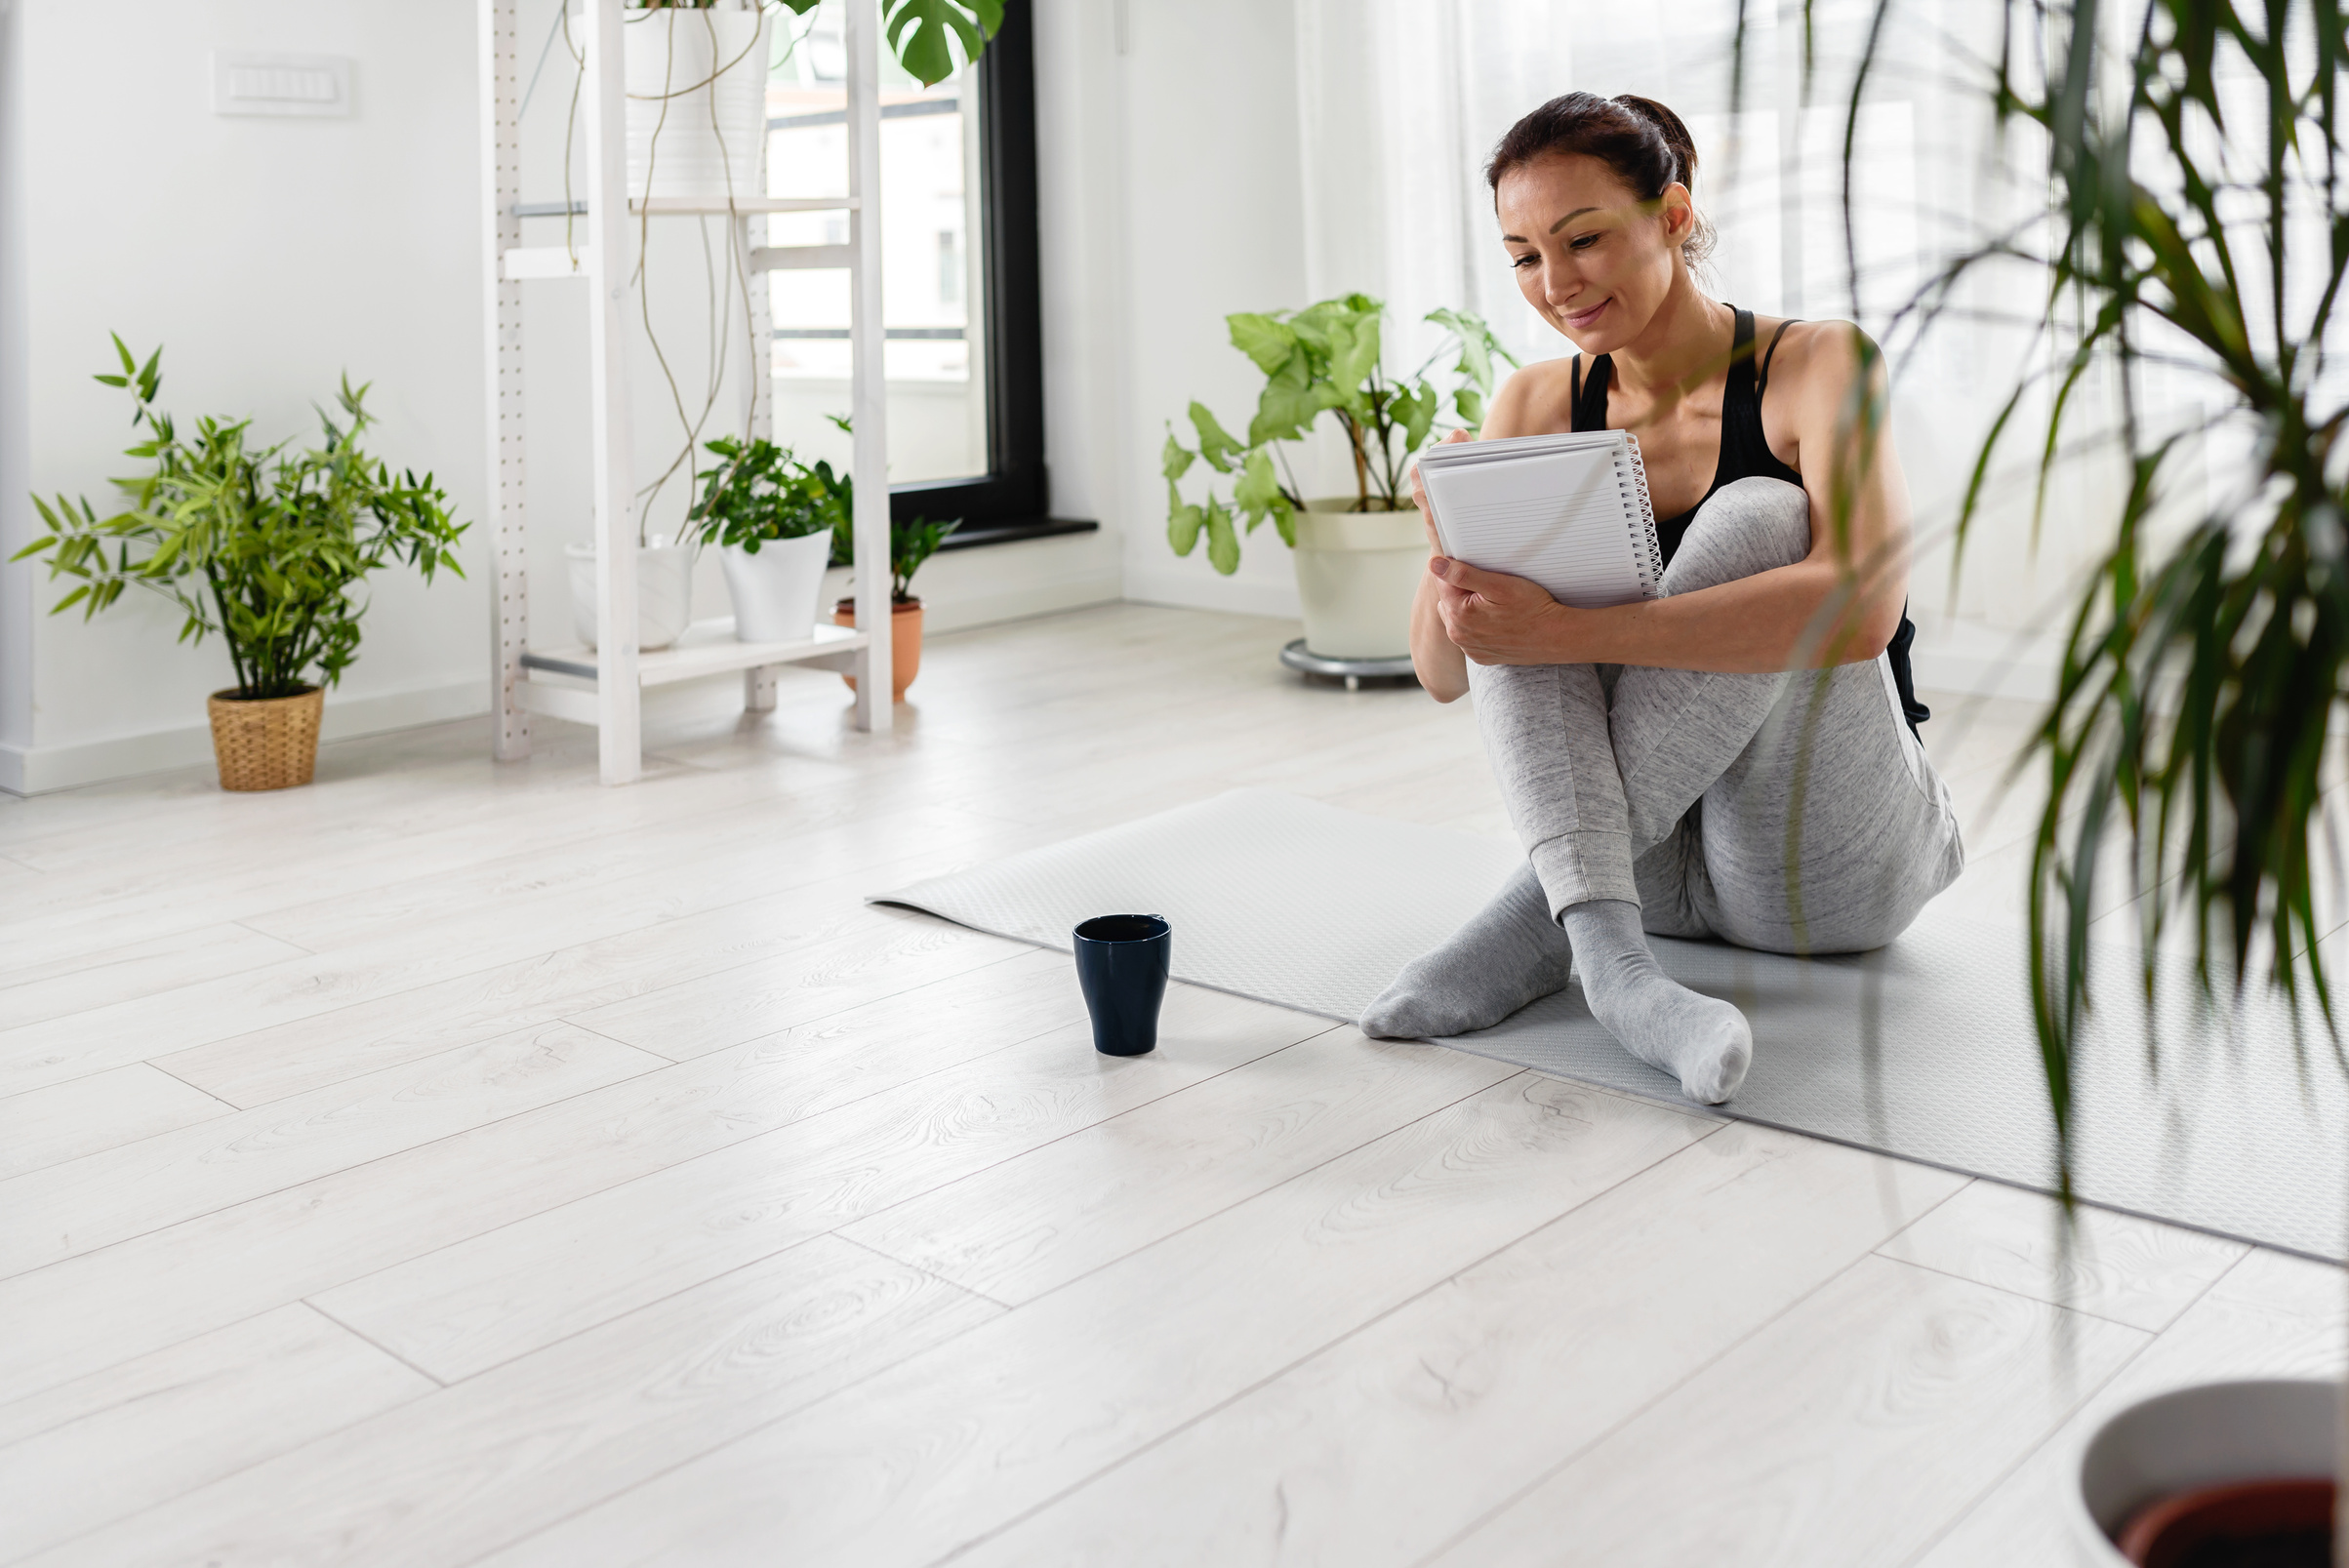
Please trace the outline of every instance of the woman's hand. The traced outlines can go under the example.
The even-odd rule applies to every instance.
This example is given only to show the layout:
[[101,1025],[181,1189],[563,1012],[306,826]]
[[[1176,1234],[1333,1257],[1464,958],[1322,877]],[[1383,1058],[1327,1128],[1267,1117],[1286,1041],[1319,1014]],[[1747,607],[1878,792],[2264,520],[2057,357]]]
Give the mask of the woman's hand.
[[[1438,609],[1438,597],[1444,585],[1431,574],[1421,579],[1412,606],[1410,642],[1415,670],[1423,688],[1439,703],[1451,703],[1468,692],[1466,662],[1459,648],[1451,642]],[[1418,467],[1414,462],[1411,473],[1412,496],[1422,518],[1432,557],[1440,557],[1442,551]],[[1446,443],[1472,439],[1465,429],[1446,434]]]
[[1573,651],[1576,612],[1561,605],[1539,585],[1523,578],[1481,570],[1438,554],[1430,561],[1429,572],[1438,582],[1435,606],[1447,638],[1472,661],[1481,665],[1563,663],[1589,662]]

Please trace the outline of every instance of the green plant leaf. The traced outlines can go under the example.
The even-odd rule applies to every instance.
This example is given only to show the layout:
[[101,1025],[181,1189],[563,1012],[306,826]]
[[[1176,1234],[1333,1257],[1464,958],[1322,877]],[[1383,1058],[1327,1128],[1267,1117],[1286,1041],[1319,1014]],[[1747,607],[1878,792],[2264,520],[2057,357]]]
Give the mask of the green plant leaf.
[[[1328,376],[1330,382],[1352,398],[1363,397],[1365,383],[1381,356],[1381,332],[1377,315],[1370,314],[1333,323],[1330,333],[1333,349]],[[1359,417],[1368,417],[1365,397],[1363,411]]]
[[1422,319],[1446,329],[1457,339],[1460,355],[1453,372],[1468,378],[1478,394],[1489,397],[1494,385],[1493,360],[1498,358],[1515,367],[1518,362],[1499,342],[1485,322],[1472,313],[1439,307]]
[[1231,342],[1243,352],[1268,376],[1277,373],[1297,349],[1298,340],[1295,332],[1268,314],[1239,313],[1227,316]]
[[1199,455],[1218,472],[1231,472],[1235,459],[1247,450],[1219,424],[1213,414],[1195,399],[1190,405],[1189,416],[1200,440]]
[[1460,422],[1473,433],[1480,430],[1484,418],[1485,407],[1483,397],[1471,387],[1462,387],[1454,393],[1454,404]]
[[935,523],[918,516],[911,521],[904,523],[891,522],[891,567],[893,602],[903,603],[911,600],[911,583],[922,565],[934,554],[945,538],[960,526],[961,518]]
[[1178,479],[1186,473],[1195,460],[1196,455],[1182,446],[1172,433],[1169,424],[1167,440],[1162,451],[1162,474],[1170,481]]
[[[1245,520],[1246,531],[1251,533],[1269,516],[1285,518],[1291,505],[1281,490],[1269,453],[1261,448],[1249,453],[1234,493],[1234,506]],[[1290,530],[1284,525],[1281,530],[1284,539],[1289,538]]]
[[1170,481],[1169,492],[1168,539],[1173,551],[1179,556],[1188,556],[1195,544],[1204,520],[1204,511],[1197,505],[1185,503]]
[[1302,354],[1296,354],[1269,381],[1251,423],[1246,445],[1257,448],[1272,440],[1300,438],[1326,405],[1316,395],[1316,390],[1307,372]]
[[1240,547],[1233,517],[1220,501],[1210,498],[1206,510],[1204,529],[1207,540],[1207,553],[1210,564],[1221,575],[1229,576],[1235,572],[1239,562]]
[[1002,0],[886,0],[882,25],[893,52],[906,69],[926,87],[944,80],[957,69],[956,45],[965,60],[976,61],[984,51],[987,38],[1000,28],[1003,13]]
[[1441,400],[1434,386],[1422,379],[1413,389],[1406,389],[1398,393],[1395,418],[1403,427],[1403,454],[1407,456],[1418,451],[1427,441]]

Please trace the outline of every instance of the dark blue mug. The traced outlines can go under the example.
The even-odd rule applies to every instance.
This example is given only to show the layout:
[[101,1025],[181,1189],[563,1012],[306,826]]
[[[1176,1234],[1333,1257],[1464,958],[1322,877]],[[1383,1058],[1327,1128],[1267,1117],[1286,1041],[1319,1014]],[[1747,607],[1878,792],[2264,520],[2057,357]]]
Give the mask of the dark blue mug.
[[1113,1056],[1138,1056],[1155,1049],[1158,1015],[1169,975],[1171,944],[1170,927],[1163,918],[1142,913],[1098,916],[1076,925],[1072,936],[1078,979],[1092,1022],[1096,1051]]

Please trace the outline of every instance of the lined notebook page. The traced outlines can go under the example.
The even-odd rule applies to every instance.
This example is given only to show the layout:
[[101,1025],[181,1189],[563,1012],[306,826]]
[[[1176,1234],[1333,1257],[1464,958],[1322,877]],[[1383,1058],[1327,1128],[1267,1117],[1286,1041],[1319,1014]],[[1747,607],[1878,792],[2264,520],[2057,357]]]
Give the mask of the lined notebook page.
[[1481,569],[1526,577],[1572,608],[1600,608],[1655,596],[1662,564],[1635,438],[1620,430],[1453,444],[1424,453],[1419,466],[1445,553]]

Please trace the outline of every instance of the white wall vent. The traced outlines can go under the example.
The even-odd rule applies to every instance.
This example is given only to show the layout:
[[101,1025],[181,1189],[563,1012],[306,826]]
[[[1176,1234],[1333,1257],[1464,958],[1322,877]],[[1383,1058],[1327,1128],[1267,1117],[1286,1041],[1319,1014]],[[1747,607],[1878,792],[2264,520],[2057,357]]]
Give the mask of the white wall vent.
[[216,115],[278,115],[344,117],[350,114],[351,61],[347,58],[215,51],[213,55],[213,109]]

